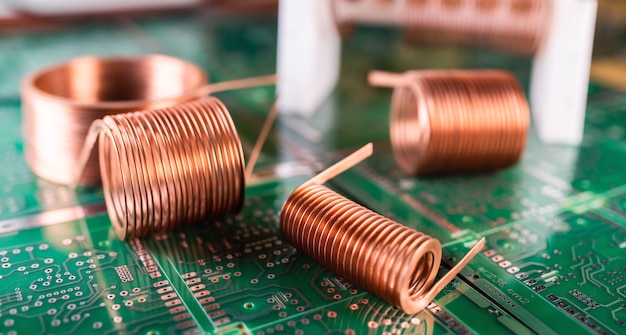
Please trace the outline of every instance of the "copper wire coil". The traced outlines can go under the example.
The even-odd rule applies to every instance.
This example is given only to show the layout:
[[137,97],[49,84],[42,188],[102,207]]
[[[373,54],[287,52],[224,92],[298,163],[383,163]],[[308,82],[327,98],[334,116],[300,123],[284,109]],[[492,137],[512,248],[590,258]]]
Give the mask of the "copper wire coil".
[[[397,85],[392,97],[390,129],[392,146],[396,160],[401,168],[408,174],[413,175],[453,172],[476,172],[491,171],[507,167],[516,163],[520,158],[525,146],[530,114],[525,96],[514,76],[508,72],[495,70],[469,71],[410,71],[398,78],[383,78],[390,86],[395,79]],[[373,83],[382,79],[374,77],[381,74],[372,73],[370,79]]]
[[98,140],[100,169],[102,173],[103,190],[109,216],[119,239],[130,239],[168,230],[204,219],[241,211],[245,193],[244,158],[240,139],[227,109],[218,99],[210,97],[161,109],[107,116],[93,123],[87,141],[92,143]]
[[410,41],[424,41],[432,43],[446,43],[468,45],[480,45],[525,55],[534,55],[543,45],[548,29],[552,11],[552,0],[407,0],[405,13],[405,31]]
[[434,281],[441,263],[441,243],[436,239],[386,218],[366,208],[351,201],[322,185],[327,181],[372,155],[374,146],[370,143],[309,180],[295,190],[288,198],[280,212],[280,232],[286,241],[311,258],[361,288],[366,290],[409,314],[417,313],[425,308],[435,297],[470,261],[485,246],[485,238],[479,239],[464,257],[435,283]]
[[290,195],[281,212],[280,219],[281,232],[286,241],[328,269],[346,278],[358,287],[362,288],[410,314],[419,312],[430,302],[423,299],[435,279],[441,260],[441,245],[438,240],[388,219],[349,200],[324,186],[314,184],[301,186]]
[[[22,84],[23,118],[23,131],[25,142],[25,158],[32,171],[39,176],[52,181],[65,184],[70,183],[77,170],[78,160],[85,136],[92,122],[105,116],[173,105],[189,98],[184,93],[201,87],[207,83],[207,78],[203,70],[194,64],[172,57],[160,55],[150,55],[137,57],[113,57],[107,58],[87,56],[74,59],[66,63],[45,69],[26,77]],[[100,176],[97,163],[94,159],[86,169],[82,182],[88,184],[100,184]]]
[[393,0],[389,1],[369,0],[333,0],[332,11],[338,29],[343,37],[349,33],[354,22],[359,20],[359,15],[366,16],[365,20],[372,23],[383,23],[401,25],[409,41],[459,45],[478,45],[525,55],[532,55],[541,49],[546,38],[552,15],[552,0]]

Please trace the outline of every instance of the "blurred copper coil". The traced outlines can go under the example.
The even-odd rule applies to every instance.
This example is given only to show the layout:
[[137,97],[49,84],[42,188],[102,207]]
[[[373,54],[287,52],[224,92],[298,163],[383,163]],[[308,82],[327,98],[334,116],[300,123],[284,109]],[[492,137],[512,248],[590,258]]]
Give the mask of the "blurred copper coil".
[[495,70],[467,71],[411,71],[401,75],[384,73],[375,71],[370,74],[370,84],[381,86],[395,86],[392,100],[390,133],[392,146],[397,162],[406,173],[413,175],[448,172],[476,172],[497,170],[512,165],[518,161],[525,147],[529,117],[529,108],[524,94],[514,76],[508,72]]
[[479,45],[520,54],[529,55],[535,54],[542,46],[548,31],[552,10],[552,0],[407,0],[405,13],[405,30],[408,38],[413,41],[420,41],[469,45]]
[[[150,55],[135,57],[118,57],[104,58],[91,56],[76,58],[66,63],[48,68],[27,76],[22,85],[23,117],[23,129],[26,161],[35,174],[52,181],[60,183],[70,183],[77,170],[77,163],[84,139],[92,122],[105,116],[166,106],[193,98],[183,94],[202,87],[207,81],[204,71],[196,65],[177,58],[160,55]],[[100,184],[100,176],[97,163],[95,159],[85,171],[83,182],[89,184]]]
[[442,44],[478,45],[525,55],[533,55],[541,48],[547,35],[552,15],[552,0],[392,0],[388,1],[370,0],[332,0],[332,11],[339,31],[345,36],[354,22],[363,21],[375,24],[400,25],[404,28],[407,38],[413,42],[426,42]]
[[[103,191],[110,219],[120,239],[130,239],[168,230],[206,218],[212,218],[229,213],[239,213],[243,203],[245,192],[244,159],[241,143],[233,122],[225,106],[217,98],[204,98],[162,109],[107,116],[94,122],[89,131],[86,146],[88,150],[98,139],[100,168],[102,172]],[[85,151],[82,157],[87,158],[90,151]]]
[[424,309],[432,300],[454,277],[484,245],[484,239],[480,240],[464,258],[438,282],[433,284],[440,266],[442,250],[440,242],[436,239],[386,218],[344,197],[320,184],[326,176],[320,178],[324,173],[337,174],[351,160],[356,163],[354,156],[361,155],[364,149],[371,151],[370,145],[337,164],[298,188],[288,197],[280,214],[280,230],[286,241],[319,263],[363,289],[410,314],[416,313]]

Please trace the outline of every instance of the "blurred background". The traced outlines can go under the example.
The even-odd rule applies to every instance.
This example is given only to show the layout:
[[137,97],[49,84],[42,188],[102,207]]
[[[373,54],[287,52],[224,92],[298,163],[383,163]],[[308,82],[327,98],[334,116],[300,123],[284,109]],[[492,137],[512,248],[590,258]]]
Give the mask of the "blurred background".
[[[177,15],[188,13],[215,16],[236,14],[273,17],[277,15],[278,0],[135,0],[131,1],[115,0],[98,3],[75,0],[4,0],[0,2],[0,38],[27,30],[46,30],[69,23],[78,23],[82,21],[113,21]],[[626,88],[626,29],[626,0],[599,0],[594,49],[594,65],[592,69],[592,78],[612,85]],[[10,49],[0,45],[0,53],[11,53]]]

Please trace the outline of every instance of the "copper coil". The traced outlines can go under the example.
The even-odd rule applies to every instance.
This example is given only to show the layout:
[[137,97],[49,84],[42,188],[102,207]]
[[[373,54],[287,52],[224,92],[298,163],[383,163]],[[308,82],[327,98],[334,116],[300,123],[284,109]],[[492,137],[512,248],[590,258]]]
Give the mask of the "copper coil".
[[[45,69],[26,77],[22,84],[23,118],[23,129],[26,161],[35,174],[52,181],[65,184],[70,183],[77,170],[78,160],[85,136],[92,122],[105,116],[167,106],[189,99],[184,93],[202,87],[207,81],[204,71],[195,65],[180,59],[161,55],[151,55],[138,57],[117,57],[105,58],[88,56],[74,59],[66,63]],[[100,177],[97,162],[93,161],[86,169],[82,182],[89,184],[100,184]]]
[[280,230],[286,241],[328,269],[348,279],[352,283],[410,314],[416,313],[424,309],[447,282],[431,290],[440,265],[442,252],[440,242],[436,239],[386,218],[366,208],[351,201],[322,185],[306,184],[292,192],[280,213]]
[[87,147],[98,141],[100,167],[106,204],[110,219],[120,239],[130,239],[168,230],[203,219],[216,217],[229,213],[238,213],[242,207],[245,193],[244,158],[240,139],[227,109],[218,99],[210,97],[161,109],[107,116],[92,123],[87,140]]
[[530,115],[527,101],[523,92],[514,76],[508,72],[495,70],[473,71],[410,71],[403,75],[397,75],[374,72],[370,74],[370,82],[375,85],[388,86],[396,86],[392,99],[390,129],[392,146],[396,160],[401,168],[408,174],[413,175],[453,172],[476,172],[491,171],[507,167],[516,163],[520,158],[525,146]]
[[409,39],[415,41],[421,41],[470,45],[480,45],[525,55],[534,55],[543,45],[548,29],[552,11],[552,0],[407,0],[405,13],[405,30]]
[[337,27],[344,36],[353,22],[360,19],[372,23],[393,24],[403,26],[407,37],[410,41],[460,45],[478,45],[525,55],[532,55],[541,49],[546,38],[552,15],[552,0],[394,0],[390,1],[368,0],[334,0],[332,10]]

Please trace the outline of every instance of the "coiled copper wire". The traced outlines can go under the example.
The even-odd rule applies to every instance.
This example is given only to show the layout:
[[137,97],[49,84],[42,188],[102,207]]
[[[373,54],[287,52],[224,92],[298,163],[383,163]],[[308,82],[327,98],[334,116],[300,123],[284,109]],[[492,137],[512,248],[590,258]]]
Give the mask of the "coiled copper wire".
[[409,71],[402,75],[391,74],[375,71],[370,74],[370,83],[379,86],[396,86],[392,99],[390,129],[392,146],[396,160],[401,168],[408,174],[413,175],[453,172],[479,172],[495,170],[510,166],[518,161],[525,146],[530,115],[527,101],[523,92],[513,75],[505,71],[492,70],[472,71],[453,70],[455,71]]
[[420,41],[469,45],[480,45],[525,55],[533,55],[542,47],[547,34],[552,11],[552,0],[406,0],[406,9],[404,13],[405,29],[408,39],[415,41]]
[[[480,240],[464,258],[438,282],[433,285],[441,260],[441,245],[438,240],[386,218],[344,197],[322,185],[328,177],[320,175],[299,187],[288,198],[280,214],[280,230],[286,241],[328,269],[344,277],[357,286],[366,290],[409,314],[417,313],[426,307],[439,291],[445,287],[461,269],[484,246],[484,239]],[[329,170],[331,175],[339,173],[348,165],[355,164],[359,157],[371,155],[371,144]]]
[[552,0],[391,0],[387,1],[371,0],[334,0],[332,9],[340,32],[345,32],[355,20],[364,20],[368,22],[401,25],[410,41],[467,45],[479,45],[520,54],[533,55],[542,47],[546,38],[552,15]]
[[[203,70],[196,65],[177,58],[161,55],[149,55],[137,57],[97,57],[89,56],[76,58],[66,63],[41,70],[26,77],[22,84],[24,150],[26,161],[35,174],[52,181],[65,184],[70,183],[76,173],[78,158],[87,132],[92,122],[105,116],[167,106],[183,101],[185,93],[201,87],[208,82]],[[96,160],[87,167],[82,182],[89,184],[99,184],[101,179]]]
[[243,203],[245,191],[244,158],[240,139],[227,109],[218,99],[209,97],[161,109],[106,116],[101,120],[96,120],[91,126],[81,160],[85,165],[91,148],[97,140],[99,144],[99,161],[107,210],[118,237],[122,239],[130,239],[168,230],[206,218],[212,218],[229,213],[239,212]]

